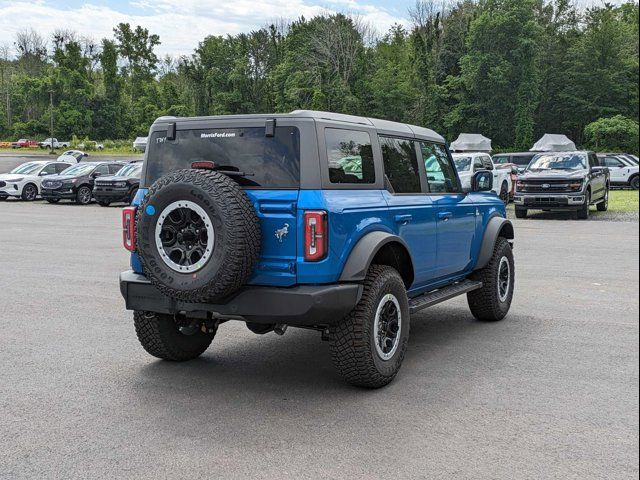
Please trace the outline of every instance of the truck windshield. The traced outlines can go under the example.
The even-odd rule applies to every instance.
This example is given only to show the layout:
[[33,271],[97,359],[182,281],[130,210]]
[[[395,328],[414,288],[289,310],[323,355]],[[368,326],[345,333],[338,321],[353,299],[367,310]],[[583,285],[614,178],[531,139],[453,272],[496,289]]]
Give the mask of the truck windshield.
[[460,172],[469,171],[471,167],[471,162],[472,160],[470,156],[453,156],[454,163],[458,172]]
[[214,162],[218,169],[234,173],[231,177],[243,187],[298,188],[300,180],[300,165],[299,130],[294,127],[276,127],[274,137],[265,136],[265,127],[250,127],[246,128],[232,128],[177,130],[175,140],[167,140],[165,132],[155,132],[149,137],[145,179],[146,185],[150,185],[162,176],[175,170],[191,168],[192,162],[205,161]]
[[133,164],[126,165],[116,172],[115,176],[120,177],[139,177],[142,169],[142,163],[137,163]]
[[554,170],[582,170],[587,168],[587,160],[584,154],[569,153],[567,154],[541,154],[534,158],[528,168],[531,171]]

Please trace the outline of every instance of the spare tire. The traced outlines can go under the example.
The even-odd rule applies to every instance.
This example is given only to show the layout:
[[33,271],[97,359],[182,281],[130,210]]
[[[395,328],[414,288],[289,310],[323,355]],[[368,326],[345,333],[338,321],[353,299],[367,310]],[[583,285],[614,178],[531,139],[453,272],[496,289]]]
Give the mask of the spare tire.
[[255,266],[260,253],[261,235],[259,220],[251,202],[235,181],[220,172],[188,169],[173,172],[162,177],[153,184],[138,209],[136,221],[136,249],[147,277],[164,294],[176,299],[192,302],[214,302],[222,300],[237,290],[247,281]]

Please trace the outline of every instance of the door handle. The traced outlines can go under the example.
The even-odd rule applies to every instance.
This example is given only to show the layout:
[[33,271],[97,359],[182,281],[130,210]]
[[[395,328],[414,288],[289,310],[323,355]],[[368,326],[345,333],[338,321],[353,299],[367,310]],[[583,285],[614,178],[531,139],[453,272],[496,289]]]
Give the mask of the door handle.
[[447,221],[452,218],[453,215],[452,212],[439,212],[438,214],[438,218],[443,221]]
[[411,221],[412,221],[412,215],[410,214],[405,214],[401,215],[395,215],[394,219],[396,223],[401,223],[405,224]]

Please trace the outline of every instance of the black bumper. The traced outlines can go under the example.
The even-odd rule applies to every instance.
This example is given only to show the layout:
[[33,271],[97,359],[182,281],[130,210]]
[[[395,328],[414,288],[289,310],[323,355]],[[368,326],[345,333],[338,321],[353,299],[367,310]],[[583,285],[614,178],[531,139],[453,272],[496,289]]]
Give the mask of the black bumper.
[[585,194],[572,195],[559,193],[546,195],[533,193],[523,193],[517,192],[514,198],[514,205],[518,208],[553,210],[553,209],[562,210],[576,210],[583,207],[585,200]]
[[111,189],[95,188],[93,190],[93,195],[96,200],[100,202],[129,202],[129,188],[120,189],[110,188]]
[[139,310],[170,314],[183,312],[188,316],[203,317],[210,313],[218,317],[245,320],[258,323],[278,323],[305,326],[319,326],[331,324],[340,320],[355,307],[362,294],[362,285],[355,283],[345,283],[326,285],[304,285],[293,287],[244,287],[224,304],[191,303],[173,299],[162,294],[143,276],[131,271],[127,271],[120,274],[120,289],[128,310]]
[[67,190],[68,189],[62,190],[57,190],[41,189],[40,195],[44,199],[76,199],[76,194],[75,189]]

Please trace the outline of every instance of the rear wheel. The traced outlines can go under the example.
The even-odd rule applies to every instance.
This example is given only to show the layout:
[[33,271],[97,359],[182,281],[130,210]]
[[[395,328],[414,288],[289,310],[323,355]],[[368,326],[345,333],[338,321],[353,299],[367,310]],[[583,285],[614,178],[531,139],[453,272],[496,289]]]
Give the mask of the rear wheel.
[[520,219],[524,219],[527,218],[528,210],[524,208],[517,208],[516,206],[515,211],[516,218]]
[[151,312],[134,311],[134,323],[137,336],[144,349],[150,354],[158,358],[173,361],[187,361],[198,357],[209,347],[216,333],[208,331],[204,332],[196,325],[188,325],[180,326],[171,315],[160,314]]
[[86,186],[81,186],[78,190],[76,196],[76,203],[83,205],[86,205],[90,203],[92,195],[92,192],[90,188]]
[[38,193],[38,189],[36,185],[30,183],[26,185],[23,188],[21,196],[22,200],[27,201],[32,201],[36,199]]
[[501,320],[507,315],[513,298],[515,277],[514,259],[512,248],[507,239],[503,237],[498,237],[494,249],[493,254],[488,264],[483,268],[473,273],[470,278],[483,283],[482,288],[469,292],[467,298],[470,309],[475,318],[484,321],[496,321]]
[[330,327],[330,346],[333,363],[347,382],[360,387],[378,388],[388,384],[394,379],[402,364],[408,343],[410,321],[408,300],[404,283],[398,272],[391,267],[382,265],[372,265],[365,278],[364,289],[361,299],[353,311],[338,323]]

